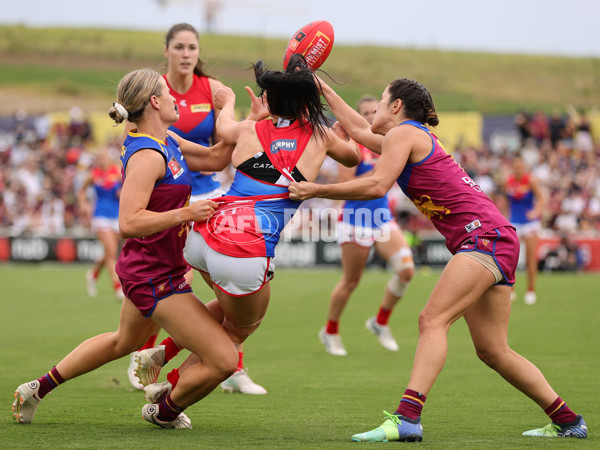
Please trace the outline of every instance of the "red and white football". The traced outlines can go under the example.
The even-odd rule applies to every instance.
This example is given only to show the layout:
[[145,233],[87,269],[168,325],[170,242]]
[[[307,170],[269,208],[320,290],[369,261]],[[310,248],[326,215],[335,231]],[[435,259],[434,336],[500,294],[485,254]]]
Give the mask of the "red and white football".
[[314,70],[318,69],[325,61],[330,53],[334,42],[334,31],[332,25],[327,21],[322,20],[309,23],[298,30],[291,39],[288,44],[284,55],[283,64],[284,71],[286,69],[291,56],[298,53],[302,54],[305,58],[310,68]]

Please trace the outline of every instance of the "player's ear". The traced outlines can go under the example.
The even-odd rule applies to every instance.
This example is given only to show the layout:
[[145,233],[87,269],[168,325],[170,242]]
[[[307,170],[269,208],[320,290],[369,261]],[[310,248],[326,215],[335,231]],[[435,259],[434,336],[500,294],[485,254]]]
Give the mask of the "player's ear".
[[402,100],[400,99],[395,99],[392,103],[391,107],[394,114],[396,114],[401,110],[402,106]]

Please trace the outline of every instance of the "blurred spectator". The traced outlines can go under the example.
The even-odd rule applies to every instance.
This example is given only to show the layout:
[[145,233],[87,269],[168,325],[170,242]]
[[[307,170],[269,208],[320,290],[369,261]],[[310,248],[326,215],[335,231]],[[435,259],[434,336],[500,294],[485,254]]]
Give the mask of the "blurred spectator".
[[521,146],[523,146],[526,140],[531,137],[530,124],[531,117],[529,113],[524,109],[517,113],[514,119],[515,125],[517,129],[519,135],[520,141]]
[[542,144],[545,140],[550,139],[550,126],[549,121],[547,115],[540,111],[536,111],[529,123],[531,135],[535,141],[538,146]]
[[569,233],[563,233],[560,237],[560,241],[556,247],[548,252],[540,262],[540,269],[547,272],[556,271],[561,271],[580,272],[584,265],[584,261],[582,253],[580,249],[574,241],[570,237]]
[[[575,133],[574,138],[574,148],[583,152],[592,152],[594,149],[594,144],[591,127],[591,122],[585,110],[582,110],[578,113],[574,107],[570,106],[568,109],[570,116],[574,124]],[[591,111],[595,115],[595,109]]]
[[[81,109],[76,107],[71,110],[67,122],[51,123],[47,116],[29,117],[25,111],[18,111],[0,132],[0,232],[4,234],[34,234],[89,233],[89,226],[77,207],[76,195],[82,184],[97,151],[91,145],[92,128]],[[520,152],[524,161],[538,180],[547,197],[547,203],[541,218],[544,229],[557,232],[564,230],[573,233],[593,235],[600,235],[600,146],[591,139],[591,119],[596,111],[590,110],[583,114],[570,107],[563,114],[557,109],[547,116],[538,110],[533,117],[525,110],[519,112],[514,119],[521,141],[519,148],[499,148],[492,152],[488,146],[447,149],[467,172],[498,205],[503,210],[507,209],[500,185],[510,169],[510,162],[516,150]],[[403,229],[415,235],[417,239],[438,235],[430,222],[422,216],[405,196],[391,194],[395,214]],[[341,202],[317,199],[305,203],[300,211],[306,210],[306,217],[297,217],[302,224],[292,234],[298,234],[305,227],[323,226],[329,234],[336,223],[335,212]],[[325,161],[317,182],[327,183],[336,179],[335,165]],[[228,184],[232,171],[223,174],[223,185]],[[120,144],[111,141],[108,146],[116,150]]]

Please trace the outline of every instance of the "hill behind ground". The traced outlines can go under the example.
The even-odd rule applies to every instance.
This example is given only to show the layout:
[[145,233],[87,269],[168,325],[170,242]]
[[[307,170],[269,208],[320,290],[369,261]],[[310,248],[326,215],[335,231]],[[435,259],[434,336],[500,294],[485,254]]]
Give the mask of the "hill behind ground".
[[[405,77],[419,80],[431,91],[439,111],[477,111],[488,114],[512,114],[522,108],[549,111],[571,105],[582,109],[600,104],[600,58],[578,58],[549,56],[475,53],[372,46],[351,46],[336,44],[322,68],[338,82],[337,90],[351,105],[364,93],[379,95],[387,83],[396,78]],[[30,28],[23,26],[0,26],[0,116],[11,115],[20,108],[32,113],[68,108],[75,104],[87,110],[105,110],[114,99],[117,83],[127,71],[149,66],[163,72],[165,63],[163,54],[164,32],[93,29],[55,28]],[[262,58],[270,69],[279,69],[287,41],[253,36],[201,35],[201,54],[210,73],[234,89],[239,94],[238,105],[243,107],[248,104],[242,89],[244,85],[254,86],[250,65]]]

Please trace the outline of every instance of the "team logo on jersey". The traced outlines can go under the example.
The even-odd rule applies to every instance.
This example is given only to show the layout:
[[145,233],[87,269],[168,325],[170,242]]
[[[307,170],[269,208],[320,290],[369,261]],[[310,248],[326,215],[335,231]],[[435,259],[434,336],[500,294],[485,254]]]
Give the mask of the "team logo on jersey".
[[294,139],[279,139],[271,142],[270,150],[272,154],[277,154],[280,150],[289,151],[295,151],[297,147],[297,141]]
[[[469,232],[469,233],[478,228],[481,227],[481,223],[480,220],[477,219],[466,225],[465,226],[466,231]],[[490,243],[489,242],[488,240],[486,245]]]
[[187,107],[187,103],[186,99],[183,99],[179,102],[182,107]]
[[184,169],[183,168],[175,158],[173,155],[168,163],[168,167],[174,179],[176,179],[184,173]]
[[415,198],[412,200],[415,205],[428,219],[432,219],[432,216],[442,220],[444,216],[450,214],[451,210],[443,206],[436,205],[431,199],[431,197],[427,195],[422,195],[419,199]]
[[211,110],[211,104],[209,103],[203,103],[201,104],[195,104],[191,105],[191,112],[194,113],[210,112]]

